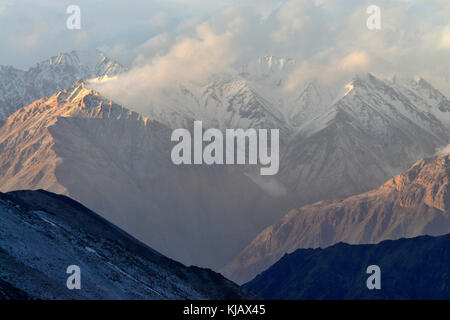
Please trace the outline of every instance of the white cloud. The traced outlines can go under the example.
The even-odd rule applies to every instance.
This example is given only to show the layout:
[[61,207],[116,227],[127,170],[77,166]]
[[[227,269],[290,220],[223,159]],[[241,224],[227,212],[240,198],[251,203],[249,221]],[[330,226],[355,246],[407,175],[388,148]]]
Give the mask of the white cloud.
[[447,145],[447,146],[440,148],[437,149],[435,153],[436,156],[445,155],[450,153],[450,145]]
[[339,69],[340,69],[344,72],[348,73],[349,72],[353,73],[362,70],[367,70],[369,65],[369,59],[366,53],[361,51],[356,51],[358,52],[353,52],[343,58],[339,64]]
[[[129,72],[121,76],[116,80],[92,84],[103,94],[127,105],[133,106],[138,110],[143,112],[147,102],[162,90],[174,85],[178,82],[187,82],[192,81],[199,82],[203,81],[211,74],[217,72],[226,72],[236,59],[236,53],[232,45],[233,35],[229,32],[218,34],[214,33],[206,22],[198,26],[194,36],[184,38],[172,46],[167,54],[154,56],[148,59],[143,55],[139,56],[136,66]],[[152,47],[168,41],[165,36],[161,35],[146,43],[144,47]]]

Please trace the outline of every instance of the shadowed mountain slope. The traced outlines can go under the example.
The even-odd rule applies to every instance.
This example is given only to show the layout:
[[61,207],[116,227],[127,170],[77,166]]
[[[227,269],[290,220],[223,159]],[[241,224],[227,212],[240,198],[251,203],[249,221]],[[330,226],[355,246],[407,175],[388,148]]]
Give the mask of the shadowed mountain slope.
[[[196,267],[187,267],[164,256],[140,242],[80,204],[67,197],[40,190],[38,191],[18,191],[0,195],[0,298],[25,299],[31,296],[41,299],[242,299],[249,296],[236,285],[213,271]],[[69,276],[66,272],[67,266],[78,265],[81,271],[81,290],[69,290],[66,286],[66,281]]]
[[[290,254],[286,254],[282,259],[244,286],[246,288],[266,299],[435,299],[439,300],[450,299],[450,235],[437,237],[423,236],[410,239],[389,240],[373,245],[351,245],[340,243],[325,249],[300,249]],[[368,290],[366,283],[371,274],[366,274],[367,266],[376,265],[380,267],[381,273],[381,290]]]

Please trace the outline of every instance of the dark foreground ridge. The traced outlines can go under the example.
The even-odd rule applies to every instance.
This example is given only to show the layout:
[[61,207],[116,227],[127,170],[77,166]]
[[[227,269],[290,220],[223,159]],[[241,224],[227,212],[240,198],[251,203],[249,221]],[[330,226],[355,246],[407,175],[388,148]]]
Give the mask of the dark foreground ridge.
[[[266,299],[440,299],[450,299],[450,234],[438,237],[424,236],[409,239],[389,240],[377,244],[363,245],[352,245],[340,243],[324,249],[299,249],[292,253],[286,255],[275,264],[251,281],[243,286],[248,289]],[[366,282],[371,275],[365,272],[369,265],[378,265],[381,270],[381,290],[368,290]]]
[[0,280],[0,300],[30,300],[33,298],[28,295],[28,294],[21,290],[2,280]]
[[[7,193],[0,193],[0,299],[174,299],[244,299],[251,296],[242,291],[240,287],[211,270],[194,267],[187,267],[164,256],[140,242],[77,202],[67,197],[40,190],[38,191],[19,191]],[[69,276],[66,272],[70,265],[79,266],[81,271],[81,289],[69,290],[66,285]]]

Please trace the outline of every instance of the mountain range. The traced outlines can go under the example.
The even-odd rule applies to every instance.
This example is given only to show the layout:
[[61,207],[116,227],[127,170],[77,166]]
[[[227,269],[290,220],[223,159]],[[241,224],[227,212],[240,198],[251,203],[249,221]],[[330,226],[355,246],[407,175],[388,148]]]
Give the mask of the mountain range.
[[[25,71],[0,66],[0,115],[4,118],[0,124],[0,191],[5,192],[23,189],[42,189],[70,196],[161,253],[184,263],[224,270],[226,275],[240,282],[246,281],[278,260],[284,253],[306,246],[326,246],[338,241],[375,242],[386,238],[440,233],[446,225],[436,226],[439,215],[447,219],[440,206],[408,215],[404,209],[371,212],[369,216],[384,222],[380,229],[364,231],[376,225],[364,219],[372,202],[359,200],[368,191],[380,208],[396,202],[394,191],[370,191],[405,170],[420,159],[432,156],[450,141],[450,105],[444,83],[437,88],[423,78],[407,79],[396,77],[385,79],[370,74],[356,75],[342,85],[330,86],[313,80],[296,89],[286,91],[288,76],[296,66],[295,60],[268,56],[257,59],[231,74],[216,74],[205,84],[177,83],[146,102],[145,113],[132,112],[133,106],[121,106],[121,96],[114,100],[91,88],[97,83],[88,79],[100,79],[120,82],[120,75],[128,69],[99,52],[74,52],[51,58]],[[170,134],[174,128],[190,128],[194,120],[203,120],[205,128],[249,128],[280,129],[280,173],[267,178],[254,175],[253,166],[174,166],[170,159]],[[342,222],[337,203],[361,203],[361,209],[352,209],[359,220],[344,212]],[[274,230],[289,220],[291,226],[278,234]],[[311,227],[295,222],[297,216]],[[409,189],[403,194],[410,194],[415,189]],[[336,200],[352,196],[351,200]],[[296,208],[283,218],[290,208]],[[307,210],[310,214],[295,214]],[[358,230],[351,234],[354,224]]]
[[[287,90],[285,86],[289,74],[296,65],[295,60],[266,56],[244,66],[240,72],[225,74],[216,74],[203,84],[177,82],[171,87],[145,99],[146,108],[139,108],[140,112],[174,129],[179,128],[191,128],[194,120],[203,120],[204,127],[224,129],[229,128],[280,129],[280,171],[276,178],[278,183],[291,193],[299,205],[327,199],[335,199],[367,191],[378,186],[388,179],[405,170],[419,159],[430,156],[450,142],[450,102],[447,96],[421,77],[410,79],[398,77],[383,79],[370,74],[357,74],[342,84],[328,85],[315,81],[308,82],[294,90]],[[116,95],[118,104],[123,102],[120,95]]]

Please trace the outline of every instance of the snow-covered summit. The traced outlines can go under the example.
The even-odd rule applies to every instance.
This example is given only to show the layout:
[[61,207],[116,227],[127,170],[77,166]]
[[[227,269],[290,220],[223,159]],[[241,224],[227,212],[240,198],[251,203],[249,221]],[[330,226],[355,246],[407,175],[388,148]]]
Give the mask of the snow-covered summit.
[[128,69],[119,63],[106,56],[104,53],[98,50],[93,50],[91,51],[72,51],[68,53],[61,53],[37,64],[33,68],[40,69],[51,68],[51,66],[65,66],[77,69],[84,79],[95,78],[99,77],[101,78],[106,76],[111,77],[127,71]]
[[100,51],[73,51],[69,53],[62,53],[36,64],[26,71],[21,70],[8,66],[0,66],[0,118],[5,118],[16,111],[19,108],[41,98],[47,97],[61,90],[71,87],[77,80],[84,79],[112,77],[127,71],[127,68],[115,61],[109,58]]

